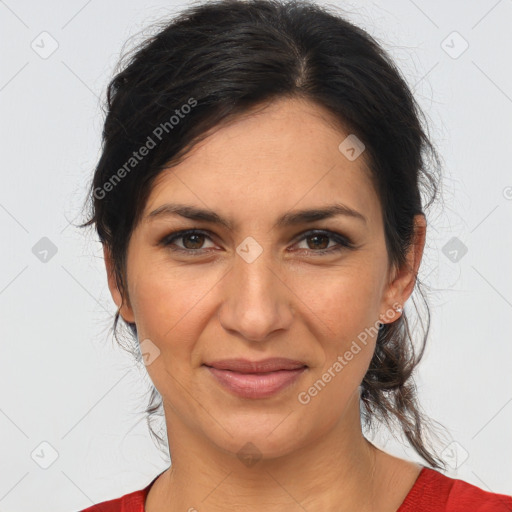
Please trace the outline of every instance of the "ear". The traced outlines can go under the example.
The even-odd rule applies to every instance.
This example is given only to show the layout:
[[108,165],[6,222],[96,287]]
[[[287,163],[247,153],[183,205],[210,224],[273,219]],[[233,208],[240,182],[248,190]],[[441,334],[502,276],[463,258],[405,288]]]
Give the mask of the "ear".
[[123,304],[123,298],[116,281],[113,261],[110,252],[104,243],[103,247],[103,251],[107,275],[109,290],[122,318],[128,323],[135,323],[134,314],[127,297],[126,298],[127,303]]
[[[424,249],[426,237],[426,220],[424,214],[419,214],[414,216],[414,234],[412,243],[406,256],[406,260],[402,266],[394,269],[394,274],[388,284],[383,301],[383,306],[388,311],[398,305],[402,307],[413,292]],[[388,321],[396,321],[400,313]],[[384,317],[381,313],[381,318],[389,318],[389,315]],[[384,319],[384,323],[387,323]]]

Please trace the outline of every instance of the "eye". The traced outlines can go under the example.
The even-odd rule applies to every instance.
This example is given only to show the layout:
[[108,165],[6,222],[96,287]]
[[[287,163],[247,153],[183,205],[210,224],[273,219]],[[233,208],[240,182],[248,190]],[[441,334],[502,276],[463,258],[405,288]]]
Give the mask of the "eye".
[[[315,231],[310,231],[302,235],[301,241],[305,241],[308,247],[305,250],[310,253],[314,253],[316,255],[322,255],[341,251],[341,250],[354,248],[354,244],[347,238],[335,232],[323,230],[313,230]],[[330,240],[335,242],[333,246],[329,246]],[[312,242],[308,242],[310,239]]]
[[198,230],[186,230],[184,231],[179,231],[166,236],[161,240],[160,245],[167,247],[177,244],[173,243],[177,240],[182,240],[183,247],[176,247],[178,248],[170,247],[171,250],[190,254],[198,253],[204,249],[202,246],[205,239],[212,239],[205,233]]
[[[315,230],[304,233],[298,242],[306,241],[307,248],[300,248],[311,254],[318,255],[331,254],[346,249],[350,249],[354,248],[354,244],[346,237],[338,233],[324,230]],[[158,244],[169,248],[173,251],[181,252],[190,255],[199,255],[204,253],[207,248],[203,247],[206,239],[211,241],[211,237],[207,233],[200,230],[192,229],[172,233],[164,237]],[[175,242],[181,240],[182,246],[177,245]],[[330,246],[330,241],[334,241],[334,246]],[[312,243],[307,242],[312,239]]]

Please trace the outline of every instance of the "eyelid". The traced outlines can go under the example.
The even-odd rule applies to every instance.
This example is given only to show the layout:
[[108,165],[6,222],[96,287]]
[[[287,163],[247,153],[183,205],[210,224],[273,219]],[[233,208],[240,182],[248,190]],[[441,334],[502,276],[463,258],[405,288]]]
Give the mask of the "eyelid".
[[335,231],[327,229],[314,228],[302,232],[297,235],[294,240],[294,243],[296,243],[303,240],[309,236],[317,235],[324,235],[334,240],[347,245],[347,246],[354,245],[349,237]]
[[[309,254],[324,254],[333,253],[345,249],[354,249],[356,246],[349,237],[338,232],[326,229],[315,228],[306,230],[298,234],[294,239],[293,244],[296,244],[311,236],[318,235],[324,235],[337,243],[337,246],[326,249],[315,250],[311,249],[299,249],[299,251],[305,251]],[[184,237],[188,235],[197,234],[203,235],[213,242],[214,237],[209,231],[197,228],[189,228],[172,232],[163,237],[158,244],[167,247],[171,245],[173,241]],[[211,248],[201,249],[183,249],[179,247],[171,250],[194,255],[204,254],[204,252],[210,252]]]
[[[178,240],[188,235],[196,234],[203,235],[209,239],[213,242],[213,238],[211,234],[207,231],[200,229],[194,228],[187,229],[174,231],[166,235],[159,241],[158,245],[166,247],[170,246],[175,240]],[[171,250],[185,252],[191,254],[198,254],[206,249],[183,249],[179,247]],[[212,249],[209,248],[205,250]]]

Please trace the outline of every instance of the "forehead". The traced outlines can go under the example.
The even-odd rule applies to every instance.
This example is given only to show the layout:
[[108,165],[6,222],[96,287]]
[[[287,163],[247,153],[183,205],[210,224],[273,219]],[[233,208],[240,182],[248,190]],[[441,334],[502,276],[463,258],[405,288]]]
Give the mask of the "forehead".
[[155,180],[144,211],[144,216],[165,202],[179,201],[209,208],[224,216],[244,216],[254,219],[271,221],[278,213],[295,208],[317,207],[340,202],[371,217],[380,216],[379,201],[371,180],[364,152],[354,160],[349,160],[339,147],[349,134],[325,108],[301,99],[281,99],[270,104],[264,108],[260,107],[216,127],[207,138],[196,145],[179,164],[163,171]]

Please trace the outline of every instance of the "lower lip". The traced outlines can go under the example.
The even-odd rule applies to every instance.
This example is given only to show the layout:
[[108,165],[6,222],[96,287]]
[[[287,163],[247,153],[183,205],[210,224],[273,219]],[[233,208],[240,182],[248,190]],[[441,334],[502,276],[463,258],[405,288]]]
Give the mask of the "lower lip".
[[306,366],[295,370],[282,370],[266,373],[243,373],[227,370],[222,370],[206,366],[211,374],[227,389],[238,396],[246,398],[264,398],[269,397],[275,394],[294,383],[307,368]]

